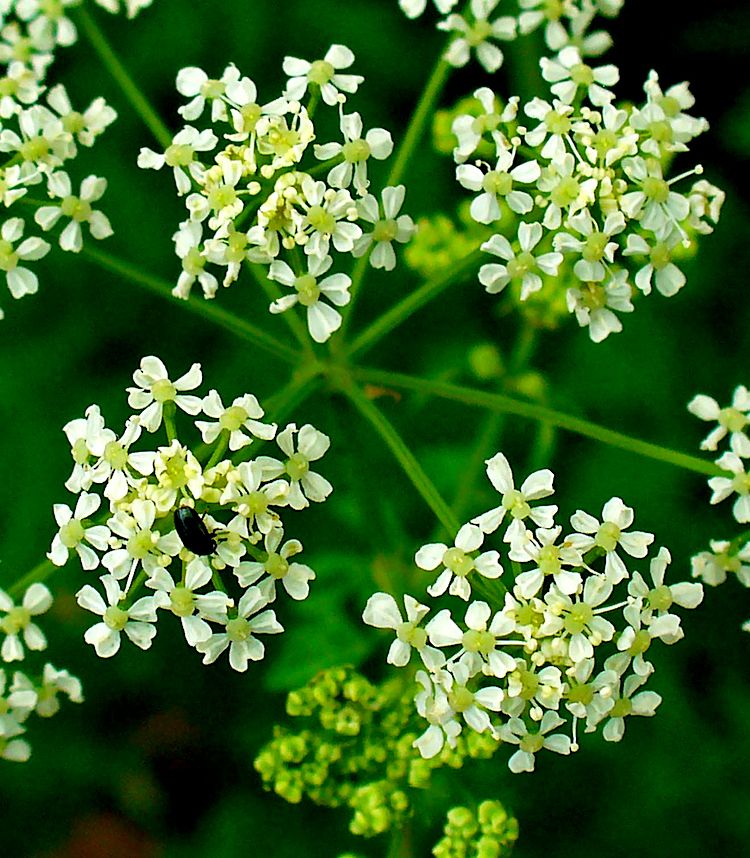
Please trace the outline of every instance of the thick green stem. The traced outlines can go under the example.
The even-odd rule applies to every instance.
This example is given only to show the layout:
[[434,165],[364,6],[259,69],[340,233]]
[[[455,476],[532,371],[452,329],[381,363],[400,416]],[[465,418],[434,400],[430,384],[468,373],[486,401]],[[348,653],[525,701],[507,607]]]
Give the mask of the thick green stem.
[[96,53],[122,91],[125,97],[164,149],[172,144],[172,134],[145,97],[113,50],[103,33],[86,7],[82,6],[75,9],[75,14],[84,33]]
[[170,302],[206,319],[258,347],[291,364],[296,364],[299,360],[299,354],[258,327],[209,302],[202,298],[192,296],[186,300],[175,297],[172,293],[172,285],[167,280],[144,272],[135,266],[108,253],[97,248],[84,247],[80,254],[97,265],[145,288]]
[[453,67],[443,59],[441,55],[434,67],[412,116],[404,137],[398,149],[385,185],[393,186],[398,184],[417,145],[420,141],[426,124],[443,89]]
[[11,598],[16,599],[22,596],[27,588],[33,583],[46,581],[59,567],[48,560],[43,560],[6,589]]
[[413,454],[390,422],[356,385],[346,384],[342,389],[354,406],[381,437],[401,466],[404,472],[452,538],[458,530],[460,525],[449,506],[439,493]]
[[479,250],[468,255],[442,274],[426,281],[418,288],[389,310],[379,317],[354,340],[347,353],[351,356],[366,352],[391,331],[407,319],[415,312],[454,283],[458,282],[475,269],[484,256]]
[[467,404],[543,422],[646,457],[668,463],[678,467],[708,476],[722,476],[726,473],[712,462],[636,438],[577,417],[529,402],[518,400],[506,395],[487,392],[453,384],[414,377],[403,374],[373,369],[357,368],[352,371],[356,379],[398,388],[411,389]]

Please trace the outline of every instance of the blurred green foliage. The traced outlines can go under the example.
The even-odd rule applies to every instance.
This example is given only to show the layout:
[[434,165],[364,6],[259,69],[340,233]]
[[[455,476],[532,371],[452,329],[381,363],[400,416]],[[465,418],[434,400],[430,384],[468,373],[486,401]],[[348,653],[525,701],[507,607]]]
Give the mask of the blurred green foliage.
[[[266,661],[239,676],[223,665],[203,668],[174,625],[162,622],[154,647],[145,654],[130,647],[103,664],[80,639],[88,621],[72,600],[85,576],[72,564],[51,580],[59,601],[47,621],[50,660],[82,677],[86,698],[29,735],[35,751],[28,765],[0,764],[0,855],[56,858],[296,856],[385,855],[386,840],[358,841],[347,832],[345,815],[304,804],[294,807],[264,793],[251,762],[283,714],[284,692],[338,661],[362,666],[377,679],[387,642],[358,621],[367,596],[386,574],[405,589],[422,590],[409,558],[432,533],[433,518],[383,447],[343,401],[324,392],[297,409],[293,419],[312,422],[334,439],[324,472],[336,488],[330,503],[307,514],[301,538],[319,578],[307,603],[281,608],[287,634],[269,644]],[[686,641],[657,655],[654,687],[665,699],[655,719],[633,720],[620,747],[592,738],[571,758],[541,755],[534,775],[512,776],[498,757],[444,777],[419,822],[414,855],[426,855],[439,836],[448,804],[497,797],[521,822],[517,856],[699,856],[748,854],[750,790],[750,640],[738,627],[750,614],[750,597],[729,582],[684,620]],[[597,346],[572,327],[544,335],[535,359],[555,407],[681,450],[693,451],[704,428],[686,414],[685,404],[698,390],[726,400],[736,383],[749,383],[750,330],[745,285],[750,258],[746,153],[750,144],[750,103],[745,67],[750,20],[744,0],[704,6],[688,15],[678,0],[649,5],[630,0],[612,27],[624,94],[635,99],[651,66],[666,84],[688,78],[712,129],[696,148],[708,178],[729,191],[721,224],[688,267],[688,287],[666,303],[657,296],[626,320],[625,332]],[[57,252],[39,264],[40,293],[17,303],[5,298],[6,320],[0,325],[0,582],[7,586],[42,558],[54,531],[51,504],[64,500],[70,458],[61,426],[96,401],[112,426],[127,416],[123,390],[142,355],[157,353],[176,374],[200,360],[206,380],[228,399],[249,390],[266,399],[286,380],[284,367],[227,334],[84,261]],[[300,0],[223,3],[159,0],[133,23],[93,12],[169,126],[178,128],[173,78],[181,66],[198,65],[217,75],[230,60],[257,81],[263,98],[274,98],[283,84],[283,55],[318,56],[334,41],[350,45],[367,82],[353,102],[369,126],[385,126],[399,138],[443,40],[428,20],[408,23],[392,0]],[[551,449],[562,511],[596,510],[613,494],[636,507],[638,524],[671,548],[676,573],[689,576],[688,557],[722,535],[728,512],[709,508],[702,478],[563,434],[540,439]],[[61,54],[55,71],[80,103],[104,94],[121,117],[79,167],[109,179],[104,205],[116,231],[106,249],[169,279],[177,277],[171,236],[182,214],[170,176],[137,170],[137,149],[154,143],[84,42]],[[472,343],[494,341],[507,356],[518,320],[498,317],[482,290],[468,283],[445,294],[385,340],[368,360],[388,368],[471,382],[468,353]],[[453,497],[484,424],[479,411],[409,395],[380,401],[443,494]],[[454,211],[459,194],[451,164],[424,145],[410,167],[406,210],[415,216]],[[414,288],[414,276],[403,265],[392,275],[373,274],[357,308],[358,326]],[[285,337],[284,324],[269,315],[254,285],[242,282],[218,300]],[[501,446],[520,470],[534,464],[535,425],[508,421]],[[522,43],[494,84],[502,92],[533,89],[533,57]],[[446,103],[488,81],[474,66],[454,75]],[[469,512],[481,510],[491,493],[486,485],[472,493]]]

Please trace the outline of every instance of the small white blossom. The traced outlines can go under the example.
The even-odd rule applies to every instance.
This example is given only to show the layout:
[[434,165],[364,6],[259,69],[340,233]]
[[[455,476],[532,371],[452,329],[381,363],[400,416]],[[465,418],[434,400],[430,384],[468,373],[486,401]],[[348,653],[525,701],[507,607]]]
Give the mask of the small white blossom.
[[0,652],[0,656],[4,662],[21,661],[24,657],[24,645],[31,650],[38,651],[47,648],[47,640],[41,629],[31,619],[45,612],[52,606],[53,599],[49,589],[43,584],[38,582],[29,586],[25,591],[20,605],[16,606],[8,594],[0,589],[0,631],[5,635]]
[[167,370],[163,362],[156,356],[145,356],[140,363],[140,368],[134,372],[133,379],[137,387],[127,388],[129,406],[142,412],[139,416],[139,424],[149,432],[154,432],[161,426],[164,403],[174,402],[177,407],[192,415],[196,415],[201,411],[203,402],[200,397],[188,395],[182,392],[197,388],[202,382],[202,374],[200,364],[194,363],[188,372],[173,382],[169,379]]
[[230,406],[225,408],[217,390],[211,390],[203,400],[203,413],[213,418],[218,422],[195,421],[195,425],[199,429],[204,442],[208,444],[214,443],[222,431],[229,432],[228,446],[231,451],[236,451],[252,443],[253,437],[271,441],[276,433],[277,425],[262,423],[258,418],[264,417],[264,411],[253,394],[246,394],[235,399]]
[[371,596],[368,600],[362,618],[365,623],[376,628],[393,629],[397,634],[389,649],[387,662],[397,667],[403,667],[410,661],[412,648],[416,651],[429,671],[439,670],[445,663],[445,658],[442,652],[429,644],[426,630],[421,627],[420,623],[429,612],[429,608],[421,604],[407,593],[404,598],[406,617],[405,621],[394,598],[389,594],[380,592]]
[[82,223],[88,223],[90,232],[93,237],[100,240],[111,236],[113,232],[109,219],[100,211],[93,209],[91,204],[101,198],[106,190],[107,184],[106,179],[92,175],[85,178],[81,184],[79,195],[73,195],[69,175],[64,172],[57,172],[49,176],[47,183],[49,195],[61,199],[60,205],[54,206],[43,206],[35,212],[35,220],[46,232],[55,226],[61,217],[71,219],[60,234],[59,241],[60,247],[65,251],[80,252],[83,246]]
[[750,459],[750,440],[745,431],[750,422],[750,393],[745,386],[739,385],[734,391],[731,405],[722,409],[716,400],[704,394],[697,394],[687,406],[689,412],[704,421],[717,422],[718,424],[703,440],[700,446],[701,450],[716,451],[719,442],[729,433],[731,450],[739,456]]
[[[309,501],[324,502],[333,489],[328,480],[310,469],[310,463],[318,460],[324,456],[330,445],[330,438],[309,424],[305,424],[298,430],[293,422],[277,435],[276,442],[282,451],[288,457],[284,463],[269,457],[258,457],[256,461],[263,471],[263,478],[272,480],[284,475],[289,477],[290,481],[286,502],[294,509],[302,509],[309,505]],[[295,434],[297,442],[295,450]]]
[[382,204],[380,208],[376,197],[370,194],[365,195],[357,204],[360,218],[374,226],[372,231],[364,233],[355,242],[351,253],[356,259],[372,249],[369,262],[374,269],[394,270],[396,263],[396,257],[393,247],[393,241],[404,244],[410,241],[416,231],[416,227],[410,215],[399,215],[405,196],[406,189],[404,185],[384,188],[381,195]]
[[64,504],[53,505],[54,516],[59,528],[47,556],[56,566],[63,566],[68,561],[69,553],[72,549],[78,554],[83,570],[94,570],[99,564],[99,558],[92,546],[98,551],[106,550],[110,536],[108,527],[101,525],[85,526],[84,522],[100,508],[101,500],[98,495],[83,492],[78,499],[74,511]]
[[571,741],[569,737],[559,733],[550,732],[566,723],[557,713],[548,710],[543,716],[537,732],[530,732],[525,723],[519,718],[511,718],[507,724],[500,728],[500,737],[505,742],[519,746],[519,748],[509,759],[508,766],[511,771],[515,773],[534,771],[535,763],[535,754],[544,748],[567,756],[571,751]]
[[734,453],[728,451],[719,458],[716,463],[720,468],[731,473],[732,477],[717,476],[709,479],[708,484],[712,491],[710,503],[715,504],[719,503],[734,493],[738,495],[733,506],[734,519],[740,523],[750,523],[750,474],[746,473],[743,460]]
[[315,572],[307,565],[295,562],[289,562],[290,558],[302,552],[302,543],[294,538],[282,543],[285,531],[280,527],[274,527],[265,535],[264,546],[267,556],[263,562],[255,561],[246,561],[239,564],[234,571],[240,585],[244,588],[256,583],[263,575],[268,575],[270,593],[273,600],[276,596],[276,582],[280,582],[288,595],[295,600],[305,600],[309,594],[309,582],[315,579]]
[[270,305],[270,312],[276,314],[282,313],[298,303],[306,309],[307,323],[310,334],[314,341],[320,343],[326,342],[334,332],[340,328],[342,321],[341,313],[322,300],[323,296],[336,306],[345,306],[350,300],[349,288],[352,282],[349,276],[339,273],[320,279],[330,268],[333,262],[332,258],[327,255],[321,256],[313,255],[307,257],[307,273],[296,276],[289,264],[277,259],[271,264],[268,274],[269,279],[276,281],[289,288],[294,289],[294,294],[281,296]]
[[89,628],[84,636],[86,642],[93,645],[98,656],[102,658],[112,657],[119,651],[122,631],[137,646],[144,650],[149,648],[156,634],[156,605],[152,596],[139,598],[132,606],[126,606],[121,602],[126,598],[115,578],[109,574],[100,578],[108,601],[105,602],[100,593],[87,583],[76,595],[78,605],[102,617],[102,621]]
[[323,59],[312,62],[289,56],[285,57],[283,64],[284,73],[290,76],[284,94],[288,100],[300,101],[311,83],[319,87],[324,102],[329,105],[338,105],[340,94],[345,93],[351,94],[356,92],[364,78],[358,75],[342,74],[341,70],[347,69],[354,63],[355,57],[352,51],[344,45],[334,44],[329,48]]
[[480,268],[479,279],[489,294],[496,294],[502,291],[508,283],[516,282],[521,286],[520,299],[525,302],[530,295],[542,289],[543,281],[538,271],[551,276],[556,276],[563,257],[560,252],[548,252],[535,256],[532,252],[543,237],[542,224],[521,222],[518,229],[519,252],[514,251],[508,239],[498,233],[481,245],[481,249],[505,260],[505,264],[486,264]]
[[468,63],[472,48],[476,53],[477,59],[487,72],[494,73],[499,69],[504,59],[503,53],[498,46],[489,41],[489,38],[506,41],[514,39],[516,35],[516,19],[511,16],[500,16],[490,23],[488,19],[500,0],[471,0],[469,9],[471,17],[470,21],[458,14],[452,13],[443,21],[438,24],[438,28],[450,32],[457,32],[458,36],[451,42],[444,56],[445,60],[455,67],[462,67]]

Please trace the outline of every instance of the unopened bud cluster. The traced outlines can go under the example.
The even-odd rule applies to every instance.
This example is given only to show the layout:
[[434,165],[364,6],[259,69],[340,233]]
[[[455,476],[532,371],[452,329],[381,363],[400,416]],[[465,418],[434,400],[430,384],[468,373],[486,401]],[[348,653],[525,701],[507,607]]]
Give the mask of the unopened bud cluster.
[[337,667],[321,672],[303,688],[288,695],[287,713],[302,725],[296,729],[277,725],[273,738],[259,753],[254,763],[266,786],[290,802],[297,803],[305,797],[320,805],[335,807],[347,806],[352,812],[349,827],[354,834],[369,837],[400,826],[412,812],[412,790],[429,788],[432,770],[442,765],[459,768],[467,757],[489,758],[496,744],[491,738],[475,735],[471,741],[461,741],[431,760],[424,760],[413,746],[419,732],[419,720],[413,708],[412,693],[397,677],[376,686],[348,667]]

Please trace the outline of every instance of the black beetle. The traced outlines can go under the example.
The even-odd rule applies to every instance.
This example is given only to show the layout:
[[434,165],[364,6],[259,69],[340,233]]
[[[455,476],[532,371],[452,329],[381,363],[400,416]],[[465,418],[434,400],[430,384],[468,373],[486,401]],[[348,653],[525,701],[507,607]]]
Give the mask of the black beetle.
[[216,541],[208,530],[200,515],[192,507],[182,506],[175,510],[173,519],[176,531],[184,546],[196,555],[205,556],[213,554],[216,550]]

